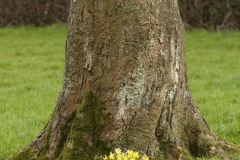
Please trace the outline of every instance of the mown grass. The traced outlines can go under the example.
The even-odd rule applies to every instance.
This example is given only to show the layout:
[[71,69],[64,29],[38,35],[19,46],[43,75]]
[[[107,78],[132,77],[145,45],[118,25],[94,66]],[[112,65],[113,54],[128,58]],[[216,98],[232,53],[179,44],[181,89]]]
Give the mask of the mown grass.
[[[0,124],[0,160],[5,158],[28,143],[36,137],[47,122],[54,108],[61,87],[64,62],[64,50],[67,30],[67,26],[58,24],[47,27],[38,28],[29,26],[11,29],[12,28],[1,28],[0,31]],[[239,108],[240,70],[240,44],[240,32],[209,32],[202,30],[197,31],[186,31],[185,59],[188,69],[189,85],[196,104],[198,106],[212,130],[228,141],[240,145],[240,112]],[[235,158],[240,159],[239,153]]]
[[217,132],[221,137],[234,143],[240,145],[240,94],[240,44],[239,46],[240,38],[240,32],[222,32],[214,33],[203,31],[196,31],[192,32],[187,32],[186,36],[185,59],[187,65],[190,89],[194,98],[195,102],[211,127],[213,131]]
[[[186,40],[185,47],[185,61],[187,66],[190,90],[193,96],[195,103],[198,107],[213,131],[218,134],[224,139],[240,146],[240,70],[240,32],[232,32],[228,31],[218,32],[210,32],[202,30],[197,31],[187,31],[185,36]],[[236,154],[235,158],[240,160],[240,154]]]
[[0,115],[0,159],[5,158],[28,143],[36,137],[47,122],[54,108],[61,86],[64,62],[64,48],[67,30],[66,25],[54,25],[43,28],[29,27],[11,28],[1,28],[0,31]]

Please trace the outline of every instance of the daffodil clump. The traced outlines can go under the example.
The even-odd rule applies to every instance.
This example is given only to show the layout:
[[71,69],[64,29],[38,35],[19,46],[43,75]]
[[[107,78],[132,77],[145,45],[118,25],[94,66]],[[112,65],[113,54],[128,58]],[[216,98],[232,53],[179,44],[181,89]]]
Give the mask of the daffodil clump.
[[115,153],[110,152],[110,155],[108,156],[104,155],[106,156],[102,159],[105,160],[149,160],[149,158],[148,157],[144,155],[145,156],[139,156],[139,153],[137,152],[132,151],[134,150],[128,150],[124,153],[123,151],[122,153],[122,150],[118,148],[116,148],[115,151]]

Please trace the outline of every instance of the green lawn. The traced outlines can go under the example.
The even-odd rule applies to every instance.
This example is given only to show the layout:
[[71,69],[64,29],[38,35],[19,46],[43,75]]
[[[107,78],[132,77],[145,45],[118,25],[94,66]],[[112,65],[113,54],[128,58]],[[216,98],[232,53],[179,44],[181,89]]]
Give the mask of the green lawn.
[[[190,90],[193,96],[195,103],[198,107],[213,131],[221,136],[222,138],[227,140],[240,146],[240,32],[231,32],[227,31],[221,32],[210,32],[201,30],[199,31],[187,31],[185,37],[186,41],[185,48],[185,60],[187,67]],[[236,155],[236,159],[240,160],[240,154]]]
[[0,115],[0,159],[5,158],[28,143],[36,137],[47,122],[53,110],[59,93],[61,89],[64,61],[64,48],[66,37],[67,29],[66,25],[55,25],[45,28],[25,27],[10,29],[0,29]]
[[[47,122],[55,106],[56,101],[61,88],[62,78],[64,63],[64,52],[67,29],[67,25],[61,25],[57,24],[47,27],[38,28],[34,27],[23,27],[11,29],[9,28],[0,28],[0,125],[0,159],[4,159],[17,150],[27,144],[37,136]],[[190,89],[194,98],[196,104],[199,108],[212,129],[215,132],[225,139],[236,144],[240,145],[240,67],[240,32],[209,32],[202,30],[198,31],[186,31],[185,59],[187,66]],[[240,155],[236,155],[237,159],[240,159]]]

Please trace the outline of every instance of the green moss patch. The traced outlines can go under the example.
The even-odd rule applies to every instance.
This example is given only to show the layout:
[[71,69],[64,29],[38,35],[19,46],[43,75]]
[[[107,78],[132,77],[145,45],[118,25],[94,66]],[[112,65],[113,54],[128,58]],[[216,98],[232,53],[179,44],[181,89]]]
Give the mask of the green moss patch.
[[35,158],[34,159],[34,154],[32,150],[30,149],[24,149],[26,150],[22,150],[18,152],[8,159],[15,160],[34,160]]
[[[64,147],[58,159],[93,159],[101,155],[107,154],[111,150],[107,147],[106,143],[101,140],[101,134],[105,131],[106,127],[109,123],[110,118],[110,114],[105,113],[105,108],[103,103],[96,98],[92,91],[85,93],[83,100],[79,107],[78,111],[74,115],[74,120],[71,127],[69,134],[64,144]],[[64,128],[61,129],[64,130]]]

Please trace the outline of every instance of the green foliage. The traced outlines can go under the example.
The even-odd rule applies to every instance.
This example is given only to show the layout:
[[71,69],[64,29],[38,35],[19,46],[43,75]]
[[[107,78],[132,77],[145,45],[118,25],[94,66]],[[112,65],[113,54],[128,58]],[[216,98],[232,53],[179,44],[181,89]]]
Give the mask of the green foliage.
[[[64,47],[66,38],[67,26],[53,25],[48,27],[38,28],[29,26],[17,28],[0,28],[0,114],[0,159],[4,159],[24,146],[34,139],[40,132],[46,124],[54,108],[61,86],[64,61]],[[196,104],[210,126],[212,130],[228,141],[240,145],[240,130],[239,126],[240,122],[240,112],[239,107],[240,101],[239,97],[240,79],[239,66],[240,58],[239,54],[240,50],[240,32],[208,32],[200,29],[200,31],[186,32],[186,37],[185,58],[187,66],[190,89]],[[232,155],[234,159],[240,159],[240,154]]]

